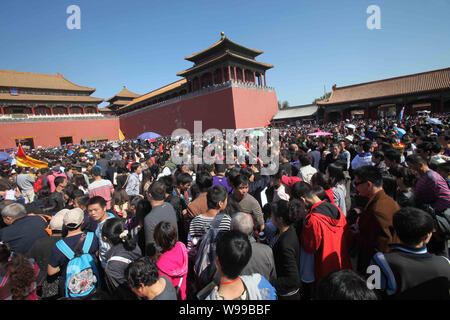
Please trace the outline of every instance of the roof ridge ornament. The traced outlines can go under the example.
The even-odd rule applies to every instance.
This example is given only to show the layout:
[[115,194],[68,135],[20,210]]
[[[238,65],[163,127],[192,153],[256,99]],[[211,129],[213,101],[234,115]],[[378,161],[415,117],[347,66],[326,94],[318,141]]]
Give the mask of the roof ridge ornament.
[[221,39],[222,41],[225,37],[225,34],[222,30],[221,35]]

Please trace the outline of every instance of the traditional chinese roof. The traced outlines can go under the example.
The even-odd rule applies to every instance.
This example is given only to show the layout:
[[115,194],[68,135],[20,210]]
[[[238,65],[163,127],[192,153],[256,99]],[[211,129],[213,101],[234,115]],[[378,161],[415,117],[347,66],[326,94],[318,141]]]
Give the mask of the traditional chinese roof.
[[263,50],[257,50],[245,47],[234,42],[225,37],[223,31],[221,34],[221,39],[206,49],[192,55],[185,57],[186,60],[194,62],[194,66],[178,73],[176,75],[185,77],[192,72],[199,71],[212,65],[223,61],[232,59],[233,60],[245,64],[251,64],[261,69],[266,70],[274,67],[273,65],[260,62],[255,60],[255,57],[263,53]]
[[314,115],[317,111],[318,110],[318,106],[314,104],[310,105],[306,105],[291,107],[289,107],[279,110],[272,120],[280,120],[292,118],[298,118],[303,117],[310,116]]
[[134,99],[126,105],[119,108],[119,110],[126,108],[127,108],[138,103],[152,98],[161,94],[163,94],[172,90],[175,89],[179,88],[184,85],[187,81],[186,79],[182,79],[177,81],[150,92],[146,94],[140,96]]
[[78,102],[101,103],[104,99],[87,96],[80,96],[58,95],[46,95],[24,94],[20,94],[20,90],[18,95],[12,95],[8,93],[0,93],[0,101],[30,101],[53,102]]
[[113,113],[115,112],[108,107],[101,107],[103,108],[99,108],[98,110],[100,113],[109,114],[115,114]]
[[348,86],[338,88],[334,86],[330,98],[315,102],[319,105],[327,105],[358,101],[403,95],[414,94],[432,91],[450,89],[450,68],[443,69],[408,75]]
[[[124,86],[122,90],[122,91],[110,98],[105,101],[109,102],[115,98],[121,100],[118,98],[135,98],[140,96],[140,95],[130,91]],[[117,104],[117,102],[114,102],[114,104]]]
[[130,100],[117,100],[110,104],[111,105],[123,106],[128,104],[132,101]]
[[254,58],[264,52],[261,50],[257,50],[246,47],[236,43],[230,40],[225,36],[223,32],[221,34],[221,39],[209,47],[201,51],[185,57],[185,60],[191,61],[195,63],[217,52],[221,52],[227,49],[231,51],[239,52],[243,54],[243,55],[247,55]]
[[190,73],[194,71],[198,71],[209,66],[224,60],[229,59],[238,60],[253,64],[261,68],[266,70],[274,67],[273,65],[261,62],[233,53],[227,50],[222,54],[212,59],[204,62],[200,64],[194,66],[186,70],[177,73],[177,76],[185,76]]
[[0,70],[0,87],[19,88],[51,89],[57,90],[61,90],[80,91],[92,93],[97,89],[82,86],[75,84],[71,82],[65,78],[59,73],[55,75],[28,72],[4,70]]

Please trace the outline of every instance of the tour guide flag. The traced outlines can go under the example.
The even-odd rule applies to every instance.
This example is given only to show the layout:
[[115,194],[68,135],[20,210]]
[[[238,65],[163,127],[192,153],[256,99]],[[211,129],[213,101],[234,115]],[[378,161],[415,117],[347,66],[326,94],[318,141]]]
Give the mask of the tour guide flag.
[[21,145],[19,143],[19,148],[16,155],[17,161],[17,166],[26,167],[30,167],[39,168],[37,169],[48,167],[48,163],[41,161],[37,160],[26,155]]
[[125,140],[125,137],[123,133],[119,127],[119,138],[121,141]]
[[404,106],[403,106],[399,114],[399,120],[402,120],[404,114],[405,108]]

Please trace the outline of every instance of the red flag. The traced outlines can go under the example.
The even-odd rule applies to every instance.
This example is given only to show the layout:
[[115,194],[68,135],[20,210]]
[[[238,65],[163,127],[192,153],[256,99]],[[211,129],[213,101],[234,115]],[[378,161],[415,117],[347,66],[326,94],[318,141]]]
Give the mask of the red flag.
[[19,146],[18,150],[16,154],[17,157],[20,157],[25,158],[26,156],[26,154],[23,149],[20,143]]
[[159,148],[159,152],[162,153],[163,151],[163,144],[161,144]]

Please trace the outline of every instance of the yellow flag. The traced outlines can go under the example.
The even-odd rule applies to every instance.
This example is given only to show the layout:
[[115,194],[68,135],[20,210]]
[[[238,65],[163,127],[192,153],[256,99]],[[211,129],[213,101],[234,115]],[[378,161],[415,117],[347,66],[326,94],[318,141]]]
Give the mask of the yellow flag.
[[48,163],[32,158],[26,155],[21,145],[19,143],[19,149],[16,155],[17,165],[17,166],[26,167],[33,167],[38,169],[48,167]]
[[125,140],[125,137],[123,133],[119,127],[119,138],[121,141]]
[[37,160],[33,158],[27,156],[26,158],[17,157],[17,166],[26,167],[33,167],[39,169],[48,167],[48,163]]

